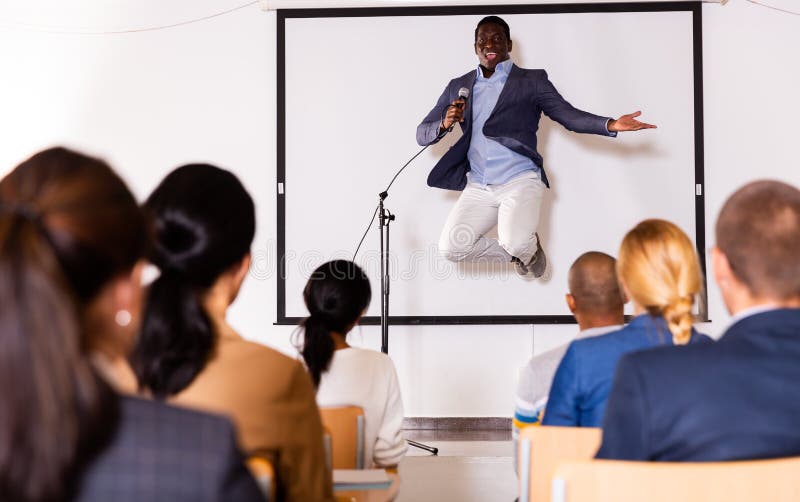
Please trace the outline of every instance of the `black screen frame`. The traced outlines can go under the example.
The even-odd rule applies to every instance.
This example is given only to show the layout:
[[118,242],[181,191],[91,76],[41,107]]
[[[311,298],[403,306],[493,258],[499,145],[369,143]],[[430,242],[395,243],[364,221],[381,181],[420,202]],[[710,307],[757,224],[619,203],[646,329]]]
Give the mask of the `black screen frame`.
[[[708,321],[705,238],[705,204],[703,82],[702,1],[686,2],[646,2],[519,5],[397,7],[294,9],[277,9],[277,144],[276,160],[277,168],[277,250],[278,264],[276,302],[277,325],[295,325],[301,322],[303,317],[286,317],[286,163],[286,131],[285,31],[287,19],[298,18],[424,16],[531,14],[663,12],[692,12],[694,95],[695,195],[695,243],[703,275],[703,292],[700,299],[698,321]],[[483,315],[479,316],[389,316],[389,325],[455,325],[576,324],[572,315],[538,315],[500,316]],[[366,325],[380,325],[380,316],[365,316],[359,323]]]

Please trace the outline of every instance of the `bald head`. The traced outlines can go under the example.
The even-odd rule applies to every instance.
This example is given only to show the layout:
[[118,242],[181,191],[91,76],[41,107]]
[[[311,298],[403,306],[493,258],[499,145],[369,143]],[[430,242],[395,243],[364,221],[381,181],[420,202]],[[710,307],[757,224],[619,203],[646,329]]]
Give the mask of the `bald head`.
[[624,301],[616,276],[616,259],[604,253],[593,251],[582,254],[573,264],[569,270],[568,283],[570,293],[574,299],[576,313],[593,316],[615,316],[622,317]]
[[727,258],[732,273],[749,291],[754,296],[779,300],[786,300],[800,297],[800,190],[790,185],[776,181],[758,181],[746,185],[733,194],[724,204],[716,224],[717,249]]

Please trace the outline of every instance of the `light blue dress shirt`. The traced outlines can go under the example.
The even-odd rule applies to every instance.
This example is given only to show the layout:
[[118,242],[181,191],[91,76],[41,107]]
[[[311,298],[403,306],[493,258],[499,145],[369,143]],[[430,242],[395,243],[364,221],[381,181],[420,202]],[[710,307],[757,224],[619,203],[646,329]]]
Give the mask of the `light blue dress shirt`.
[[538,175],[540,168],[529,158],[511,150],[497,142],[484,136],[482,128],[494,109],[507,80],[513,64],[510,58],[496,65],[493,75],[488,78],[484,77],[480,67],[476,70],[477,74],[472,93],[472,123],[471,139],[468,155],[470,170],[467,177],[470,182],[486,186],[505,183],[525,172],[535,171]]

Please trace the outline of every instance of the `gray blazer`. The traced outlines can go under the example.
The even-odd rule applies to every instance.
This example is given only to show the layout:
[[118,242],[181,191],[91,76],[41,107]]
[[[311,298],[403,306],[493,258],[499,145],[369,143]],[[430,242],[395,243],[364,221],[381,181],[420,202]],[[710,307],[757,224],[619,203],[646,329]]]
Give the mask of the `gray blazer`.
[[75,500],[81,502],[167,502],[182,501],[215,502],[264,501],[260,491],[244,465],[236,445],[233,426],[224,418],[136,398],[124,397],[120,399],[120,421],[110,443],[86,469]]
[[[537,132],[542,111],[570,131],[610,136],[617,136],[607,130],[607,122],[611,118],[598,116],[575,108],[561,96],[549,80],[545,71],[540,69],[524,69],[513,64],[509,76],[493,111],[484,126],[483,132],[485,136],[530,159],[542,169],[542,180],[549,188],[549,183],[543,167],[543,160],[537,149]],[[463,190],[467,182],[466,175],[470,168],[467,156],[471,138],[472,100],[467,100],[464,116],[464,122],[460,123],[463,135],[445,154],[434,167],[428,177],[428,186],[453,190]],[[471,93],[476,77],[476,69],[451,80],[434,107],[427,115],[417,129],[417,142],[422,146],[437,142],[440,123],[450,103],[455,100],[461,87],[469,88]]]

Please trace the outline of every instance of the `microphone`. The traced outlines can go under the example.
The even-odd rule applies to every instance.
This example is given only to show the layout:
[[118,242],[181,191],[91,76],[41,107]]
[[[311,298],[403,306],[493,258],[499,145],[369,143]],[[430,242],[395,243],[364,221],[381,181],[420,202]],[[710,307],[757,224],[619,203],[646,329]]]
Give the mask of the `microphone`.
[[[466,102],[470,94],[470,90],[465,87],[461,87],[458,92],[458,99],[462,99]],[[465,103],[457,103],[459,104],[453,105],[460,109],[463,108]],[[454,129],[455,122],[445,131],[450,132]]]
[[[466,101],[469,97],[470,93],[469,89],[465,87],[461,87],[458,92],[458,98],[463,99],[466,103]],[[460,107],[459,108],[463,107],[463,104],[461,104],[456,106]]]

